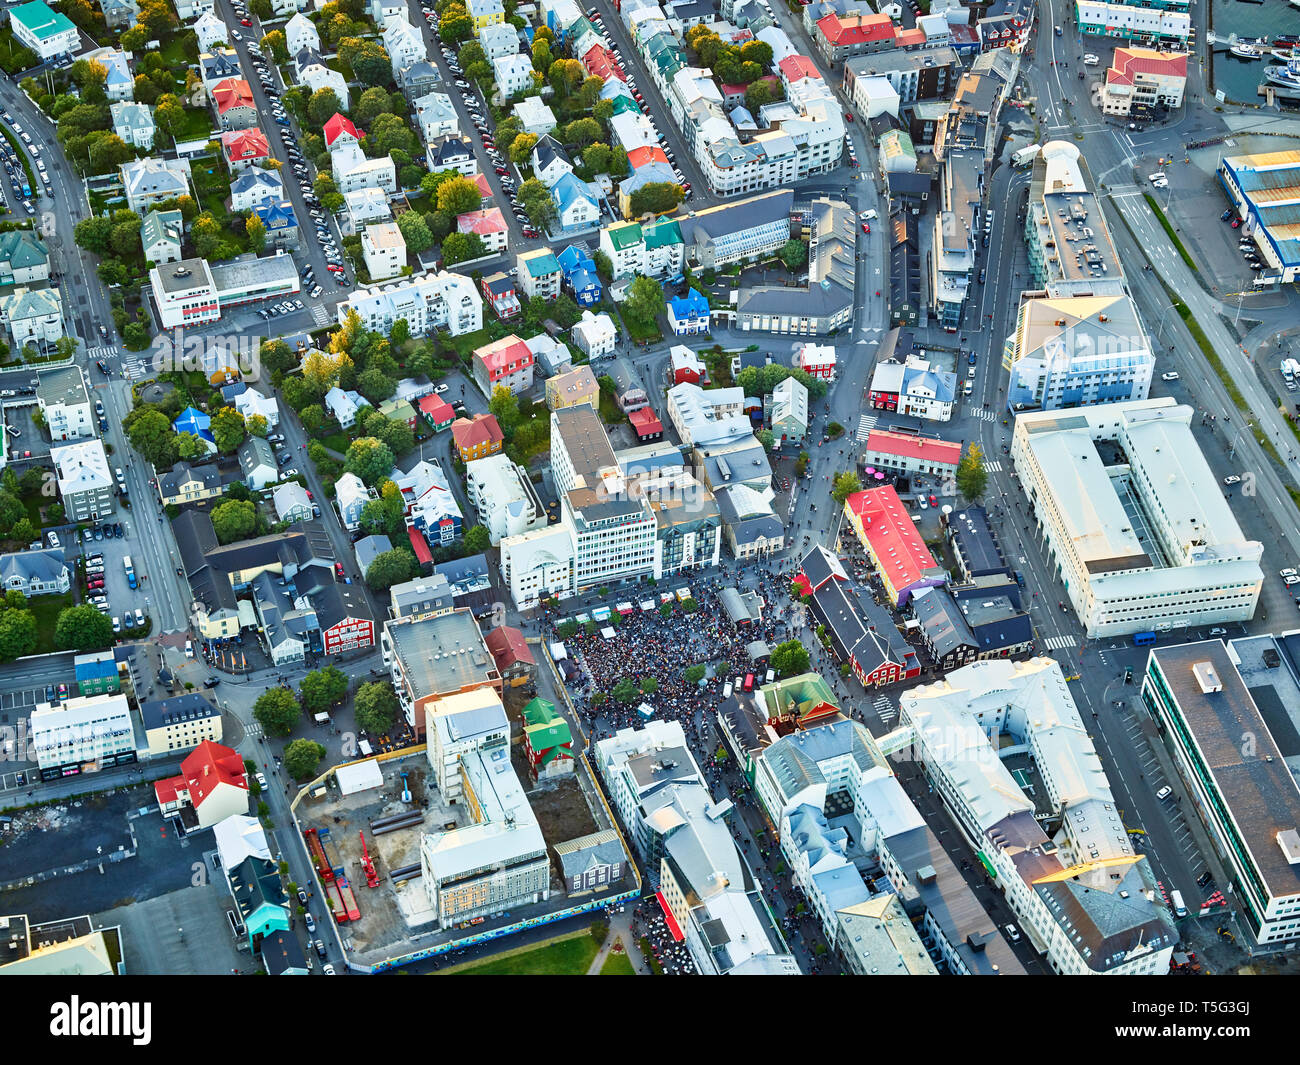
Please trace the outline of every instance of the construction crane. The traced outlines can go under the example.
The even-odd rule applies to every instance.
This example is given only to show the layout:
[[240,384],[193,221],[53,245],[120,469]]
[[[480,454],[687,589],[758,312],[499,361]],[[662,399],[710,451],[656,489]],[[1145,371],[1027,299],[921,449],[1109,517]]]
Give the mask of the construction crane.
[[363,853],[362,863],[369,889],[379,886],[379,879],[375,870],[374,864],[368,853],[368,850],[364,836],[364,830],[359,832]]

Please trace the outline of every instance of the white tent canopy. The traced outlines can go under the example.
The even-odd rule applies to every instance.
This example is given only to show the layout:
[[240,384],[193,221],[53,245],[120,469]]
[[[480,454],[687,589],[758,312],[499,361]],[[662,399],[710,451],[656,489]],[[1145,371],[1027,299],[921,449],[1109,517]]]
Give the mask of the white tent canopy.
[[383,783],[382,772],[376,759],[368,759],[363,761],[341,766],[336,771],[336,776],[342,795],[347,796],[369,789],[381,787]]

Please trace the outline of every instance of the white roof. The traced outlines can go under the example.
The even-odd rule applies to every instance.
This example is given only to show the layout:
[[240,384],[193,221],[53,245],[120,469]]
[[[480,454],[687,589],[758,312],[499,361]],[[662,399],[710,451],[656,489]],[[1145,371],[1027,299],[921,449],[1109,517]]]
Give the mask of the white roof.
[[382,772],[376,759],[368,759],[363,761],[340,766],[335,771],[336,779],[342,794],[346,796],[370,789],[381,787],[383,783]]
[[265,833],[259,820],[255,817],[244,815],[233,815],[214,825],[214,835],[224,870],[229,871],[250,856],[269,861],[271,856]]

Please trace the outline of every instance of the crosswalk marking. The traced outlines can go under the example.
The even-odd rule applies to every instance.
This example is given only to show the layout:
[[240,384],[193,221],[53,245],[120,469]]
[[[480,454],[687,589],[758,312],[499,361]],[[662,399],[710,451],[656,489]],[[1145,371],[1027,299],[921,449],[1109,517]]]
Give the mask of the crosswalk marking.
[[974,416],[991,422],[997,420],[1000,416],[998,411],[993,409],[988,409],[978,408],[971,411]]
[[878,421],[878,416],[865,414],[860,415],[858,427],[856,433],[856,439],[860,441],[865,441]]
[[88,349],[88,356],[93,360],[105,359],[114,355],[117,353],[117,347],[111,345],[93,347]]
[[988,461],[984,463],[985,472],[997,473],[1002,471],[1002,464],[998,461]]
[[314,304],[311,309],[313,319],[317,325],[323,325],[327,324],[329,320],[329,315],[324,305],[318,304]]
[[1076,637],[1073,635],[1062,635],[1045,638],[1044,645],[1047,650],[1059,650],[1076,646]]
[[886,696],[882,694],[876,696],[873,700],[873,706],[881,720],[886,723],[892,721],[897,715],[897,711],[890,699]]

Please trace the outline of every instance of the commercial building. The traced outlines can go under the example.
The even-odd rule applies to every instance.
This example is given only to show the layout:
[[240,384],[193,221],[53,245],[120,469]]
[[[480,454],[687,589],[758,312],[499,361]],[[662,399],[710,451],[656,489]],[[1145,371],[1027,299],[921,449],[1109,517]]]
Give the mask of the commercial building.
[[[977,851],[1032,943],[1059,974],[1165,975],[1178,937],[1171,914],[1159,896],[1154,873],[1146,856],[1136,854],[1090,737],[1056,660],[1041,657],[1022,662],[983,661],[953,671],[944,680],[909,690],[900,699],[900,722],[912,730],[912,743],[936,794],[940,795],[969,846]],[[995,744],[1004,732],[1013,742],[1000,753]],[[1026,792],[1032,772],[1033,798]]]
[[77,28],[66,15],[54,11],[42,0],[32,0],[9,10],[10,22],[15,39],[36,54],[42,62],[60,55],[72,55],[81,49]]
[[757,195],[733,204],[726,204],[693,213],[679,221],[687,259],[703,269],[719,269],[737,262],[754,261],[773,254],[790,239],[793,190],[782,189]]
[[1162,10],[1160,6],[1145,7],[1103,0],[1075,0],[1076,23],[1081,34],[1112,37],[1151,46],[1171,46],[1185,50],[1192,32],[1190,17],[1187,11]]
[[1050,297],[1046,292],[1023,292],[1015,332],[1005,340],[1002,364],[1011,371],[1006,405],[1013,414],[1031,410],[1051,410],[1094,404],[1147,399],[1156,361],[1131,297],[1121,292],[1087,296]]
[[1010,455],[1034,514],[1035,528],[1090,639],[1248,620],[1254,613],[1262,584],[1262,544],[1246,539],[1191,431],[1194,409],[1164,398],[1079,408],[1069,413],[1043,412],[1021,414],[1016,420]]
[[1135,108],[1181,107],[1187,79],[1187,53],[1174,53],[1144,48],[1120,48],[1115,49],[1112,64],[1106,71],[1101,94],[1101,108],[1104,114],[1129,116]]
[[426,730],[426,709],[439,698],[485,686],[501,690],[503,683],[470,609],[458,608],[444,614],[416,619],[391,620],[385,623],[381,637],[383,660],[389,668],[401,709],[408,723],[420,736]]
[[867,97],[860,89],[861,82],[877,78],[886,80],[894,91],[899,102],[905,104],[921,99],[934,99],[946,96],[960,69],[960,63],[954,48],[943,46],[913,51],[892,50],[853,57],[846,60],[843,69],[843,84],[845,92],[862,115],[868,118]]
[[852,494],[845,499],[845,515],[881,579],[890,602],[895,607],[904,606],[913,593],[922,588],[942,585],[946,580],[944,571],[935,561],[911,517],[892,486],[885,485]]
[[1300,237],[1296,230],[1296,219],[1300,202],[1300,152],[1290,151],[1223,157],[1218,169],[1218,177],[1237,216],[1242,219],[1241,232],[1254,242],[1264,260],[1285,284],[1300,278]]
[[624,729],[595,745],[595,761],[630,838],[642,860],[676,935],[684,940],[701,974],[749,973],[797,975],[799,970],[766,904],[760,888],[723,819],[733,806],[728,800],[715,804],[688,747],[679,722],[651,720],[643,730]]
[[912,476],[919,475],[931,477],[941,482],[953,481],[961,459],[962,443],[924,435],[877,429],[871,429],[861,455],[862,467],[892,475]]
[[279,250],[275,254],[260,257],[250,254],[231,261],[211,265],[201,257],[153,267],[149,273],[154,297],[162,324],[168,328],[218,321],[226,308],[300,291],[300,282],[293,257]]
[[60,704],[38,703],[31,713],[30,722],[31,747],[43,781],[50,781],[114,766],[134,763],[137,759],[137,744],[127,696],[120,694],[101,694],[92,696],[70,698]]
[[1288,763],[1294,758],[1297,632],[1236,640],[1229,644],[1213,640],[1152,649],[1141,684],[1141,695],[1175,764],[1184,790],[1230,876],[1229,892],[1257,951],[1277,950],[1300,938],[1300,794]]
[[949,332],[956,332],[960,326],[974,266],[979,238],[978,224],[982,214],[985,174],[985,164],[983,148],[955,148],[945,153],[940,179],[940,203],[935,215],[930,274],[931,312],[937,324]]

